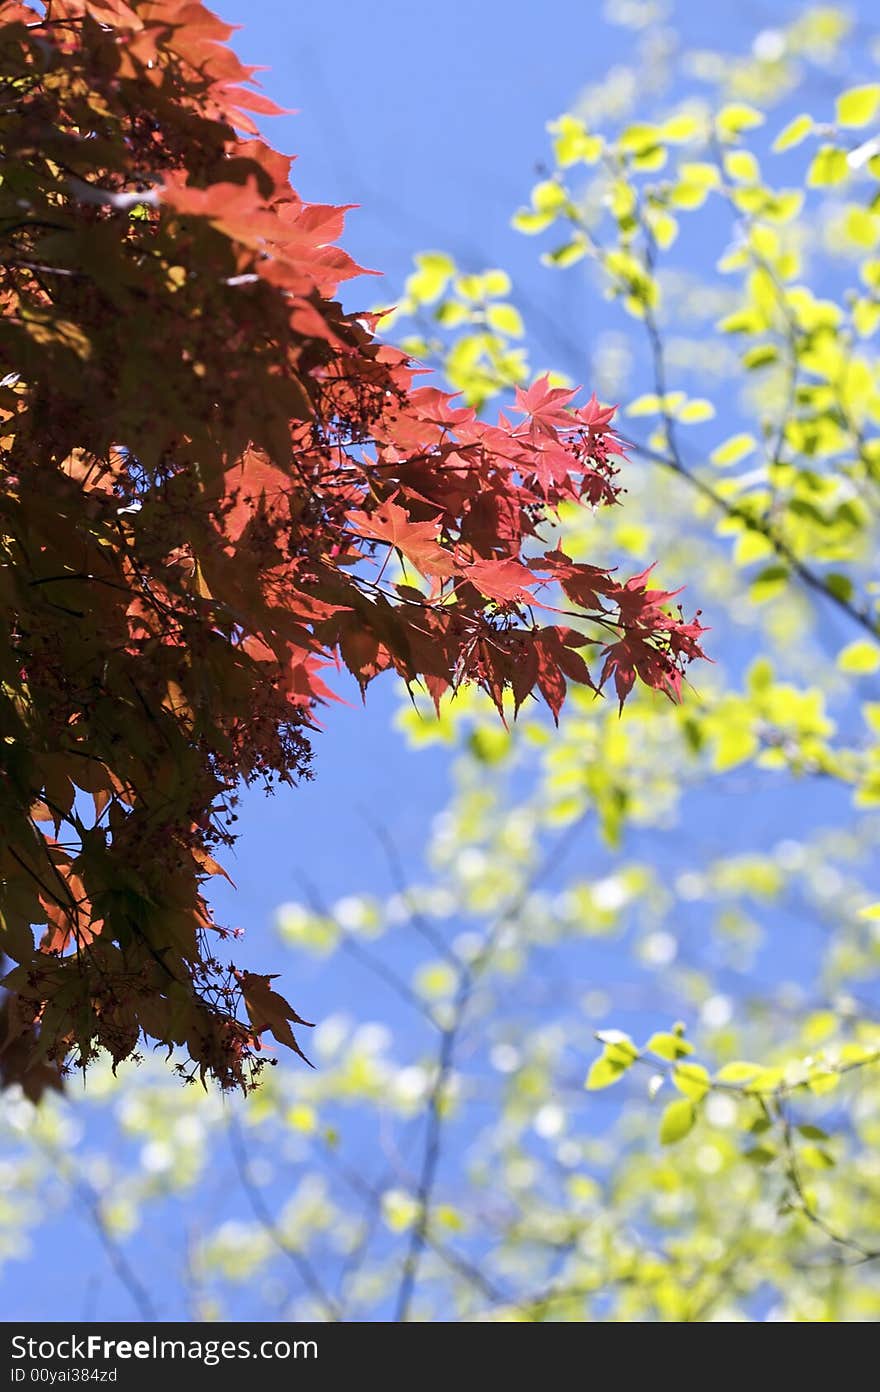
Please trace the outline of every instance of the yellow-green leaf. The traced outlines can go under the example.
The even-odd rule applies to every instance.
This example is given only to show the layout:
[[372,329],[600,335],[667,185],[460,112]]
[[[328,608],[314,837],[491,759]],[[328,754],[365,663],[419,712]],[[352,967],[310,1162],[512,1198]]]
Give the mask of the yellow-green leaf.
[[558,165],[563,168],[568,167],[578,162],[589,164],[595,163],[602,153],[603,143],[601,138],[588,133],[583,122],[568,113],[548,125],[548,130],[555,136],[554,151]]
[[490,326],[498,332],[510,337],[522,337],[525,331],[522,319],[518,311],[514,306],[507,304],[491,305],[487,311],[487,319]]
[[531,198],[533,207],[536,212],[555,215],[565,207],[568,201],[568,196],[564,187],[557,180],[550,179],[539,182],[532,190]]
[[514,229],[528,235],[535,235],[549,227],[555,219],[555,214],[547,212],[539,212],[528,209],[524,209],[517,212],[512,219],[512,225]]
[[842,672],[854,675],[865,675],[875,673],[880,667],[880,648],[866,640],[859,640],[850,644],[841,651],[837,659],[837,667]]
[[661,1143],[665,1145],[673,1144],[684,1138],[692,1129],[696,1120],[697,1112],[693,1103],[686,1099],[679,1099],[668,1104],[663,1113],[661,1118],[659,1135]]
[[617,1082],[626,1071],[629,1065],[627,1063],[615,1062],[604,1055],[594,1061],[590,1068],[585,1083],[586,1090],[600,1090]]
[[740,433],[730,437],[713,451],[710,456],[711,461],[718,467],[724,468],[734,465],[753,452],[757,444],[755,438],[749,433]]
[[682,405],[677,412],[677,418],[680,423],[687,424],[701,423],[713,419],[715,415],[715,409],[711,402],[705,399],[697,398],[689,401]]
[[851,128],[863,127],[873,119],[880,107],[880,84],[869,84],[850,88],[839,96],[836,103],[836,120],[838,125]]
[[705,125],[697,114],[682,111],[666,120],[660,130],[661,138],[671,143],[684,143],[701,135]]
[[814,127],[813,118],[807,114],[801,114],[788,123],[779,134],[773,144],[772,148],[774,152],[782,152],[799,144],[811,133]]
[[496,297],[509,294],[511,290],[511,280],[506,271],[499,269],[491,269],[484,272],[482,277],[484,288],[484,292],[487,297]]
[[833,186],[843,182],[848,177],[849,169],[845,151],[827,143],[819,149],[810,166],[807,177],[807,184],[812,187],[822,187]]
[[760,1065],[740,1060],[736,1060],[725,1065],[715,1074],[715,1081],[733,1084],[743,1083],[755,1078],[762,1070]]
[[646,1044],[645,1049],[668,1061],[673,1062],[693,1052],[693,1046],[681,1036],[673,1033],[659,1032],[652,1035]]
[[586,255],[588,248],[587,240],[579,233],[574,239],[542,255],[541,259],[544,264],[549,265],[557,269],[564,269],[580,260]]
[[744,150],[731,150],[726,153],[724,161],[726,171],[729,177],[738,181],[752,183],[758,182],[760,178],[760,169],[757,159],[751,152]]
[[720,136],[724,138],[736,138],[742,131],[759,126],[764,122],[764,115],[754,107],[745,103],[730,103],[721,109],[716,116],[716,127]]
[[641,395],[626,406],[626,414],[630,416],[643,416],[658,413],[661,407],[661,400],[658,395],[651,393]]
[[711,1088],[710,1074],[702,1065],[694,1063],[678,1063],[672,1073],[672,1080],[676,1087],[687,1097],[696,1102],[701,1100]]
[[429,252],[417,253],[414,259],[418,268],[416,272],[407,279],[405,288],[408,298],[415,304],[430,303],[438,299],[455,271],[454,262],[444,252]]

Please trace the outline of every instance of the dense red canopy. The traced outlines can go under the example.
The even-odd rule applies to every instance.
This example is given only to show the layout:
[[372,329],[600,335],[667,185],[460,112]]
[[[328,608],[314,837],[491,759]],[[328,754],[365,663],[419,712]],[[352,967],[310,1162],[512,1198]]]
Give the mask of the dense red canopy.
[[[304,204],[289,184],[290,161],[263,144],[248,113],[273,111],[227,44],[230,28],[190,0],[51,0],[43,16],[18,3],[1,3],[0,370],[0,603],[9,634],[0,652],[2,951],[18,964],[7,977],[9,1041],[0,1063],[35,1092],[49,1065],[88,1061],[100,1047],[121,1061],[147,1040],[184,1048],[190,1070],[234,1086],[250,1082],[266,1030],[294,1048],[293,1011],[262,977],[217,962],[203,882],[221,871],[213,851],[231,839],[240,780],[293,781],[309,771],[309,732],[334,663],[343,662],[363,688],[385,668],[439,697],[462,682],[479,683],[499,708],[538,693],[557,716],[568,680],[593,685],[612,677],[621,702],[637,677],[674,697],[702,630],[666,607],[672,596],[542,548],[540,526],[567,499],[595,508],[616,501],[612,412],[541,381],[518,395],[510,415],[491,425],[417,378],[403,354],[377,340],[371,316],[346,314],[332,296],[359,269],[337,244],[345,210]],[[395,552],[406,577],[396,584],[386,564]],[[591,646],[601,649],[595,678],[586,663]]]

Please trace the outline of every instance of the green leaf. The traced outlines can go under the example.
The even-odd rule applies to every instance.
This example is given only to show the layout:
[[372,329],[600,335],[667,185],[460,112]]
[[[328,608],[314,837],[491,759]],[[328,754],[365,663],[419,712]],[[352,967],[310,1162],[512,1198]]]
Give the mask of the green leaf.
[[653,1053],[660,1057],[672,1062],[693,1052],[693,1046],[680,1035],[662,1032],[658,1032],[652,1035],[645,1046],[645,1050]]
[[694,1063],[678,1063],[672,1072],[672,1080],[675,1086],[687,1097],[696,1102],[701,1100],[711,1088],[711,1081],[709,1073],[702,1065]]
[[773,144],[772,148],[774,152],[783,152],[801,143],[814,129],[814,120],[809,114],[801,114],[788,123],[779,134]]
[[725,168],[729,177],[738,181],[750,183],[757,183],[760,179],[760,169],[757,159],[751,152],[744,150],[731,150],[726,153],[724,159]]
[[826,588],[830,593],[847,602],[851,600],[855,591],[854,584],[848,576],[838,572],[827,572],[824,578]]
[[623,130],[618,138],[618,146],[621,150],[638,155],[652,150],[663,143],[663,134],[661,128],[653,124],[639,123],[628,126]]
[[753,602],[757,604],[764,603],[776,597],[786,589],[791,574],[786,564],[782,562],[774,562],[762,569],[753,579],[750,588],[750,594]]
[[722,333],[752,333],[759,332],[764,326],[762,317],[749,307],[741,310],[737,310],[721,319],[717,326]]
[[859,337],[864,338],[871,337],[880,323],[880,302],[860,298],[854,304],[852,310],[853,324]]
[[433,302],[439,298],[455,271],[455,264],[446,253],[429,251],[416,254],[414,259],[418,268],[416,272],[406,279],[405,287],[407,296],[415,305]]
[[539,212],[527,209],[519,210],[513,217],[511,224],[514,229],[528,235],[534,235],[543,231],[555,221],[555,214],[548,212]]
[[482,277],[484,293],[487,297],[498,297],[509,294],[512,287],[510,277],[505,270],[491,269],[484,272]]
[[465,299],[475,302],[482,300],[485,294],[485,289],[483,277],[475,274],[466,274],[458,277],[455,283],[455,291]]
[[818,1146],[809,1145],[802,1148],[800,1152],[800,1158],[803,1163],[815,1169],[827,1169],[834,1168],[835,1161],[832,1155],[825,1149]]
[[760,749],[759,740],[750,722],[744,723],[740,721],[728,720],[719,729],[715,743],[713,762],[713,768],[719,772],[724,772],[754,757]]
[[514,306],[507,304],[497,304],[489,307],[486,314],[487,320],[491,327],[498,332],[510,337],[523,337],[525,330],[522,319],[518,311]]
[[564,269],[576,263],[586,255],[588,248],[588,243],[582,235],[578,234],[574,239],[542,255],[541,260],[543,264],[550,265],[558,269]]
[[562,169],[579,162],[594,164],[602,154],[603,142],[601,138],[588,133],[583,122],[570,114],[565,114],[548,125],[549,132],[555,136],[554,151],[557,163]]
[[839,653],[836,664],[838,669],[842,672],[853,675],[865,675],[875,673],[880,667],[880,647],[866,640],[859,640],[850,644]]
[[844,220],[844,230],[847,237],[857,246],[863,249],[871,250],[875,248],[880,238],[880,225],[875,214],[868,209],[857,206],[851,206],[847,208]]
[[710,456],[711,461],[718,467],[722,468],[734,465],[753,452],[757,445],[755,438],[749,433],[740,433],[730,437],[713,451]]
[[711,402],[705,399],[695,398],[685,403],[676,413],[678,421],[683,424],[695,424],[705,422],[714,418],[715,414],[715,409]]
[[510,734],[504,727],[492,725],[479,725],[473,730],[468,741],[468,747],[475,758],[481,763],[488,765],[494,765],[504,761],[510,750]]
[[720,175],[716,165],[703,162],[681,162],[678,167],[678,181],[669,188],[667,196],[668,202],[673,206],[687,210],[693,210],[702,206],[710,190],[717,188],[720,183]]
[[839,96],[836,102],[836,121],[838,125],[850,128],[863,127],[873,120],[880,106],[880,84],[869,84],[850,88]]
[[455,327],[468,320],[472,311],[457,301],[447,300],[438,306],[434,314],[435,320],[447,327]]
[[568,204],[568,195],[564,187],[556,180],[550,179],[539,182],[532,190],[531,196],[533,208],[539,213],[556,215]]
[[715,1074],[715,1082],[737,1084],[752,1080],[762,1072],[761,1065],[739,1060],[735,1060],[725,1065]]
[[775,222],[784,223],[792,221],[801,211],[804,203],[805,195],[802,189],[780,190],[773,198],[767,200],[763,209],[763,216]]
[[688,184],[699,186],[706,190],[717,188],[720,182],[720,177],[717,165],[706,161],[684,161],[679,164],[678,171],[679,178]]
[[668,1104],[663,1113],[661,1118],[659,1135],[661,1143],[665,1145],[675,1144],[686,1136],[693,1128],[697,1115],[697,1110],[693,1103],[686,1099],[679,1099]]
[[701,136],[704,132],[704,121],[696,114],[688,112],[681,112],[666,120],[660,130],[660,136],[666,141],[672,143],[684,143]]
[[747,370],[752,371],[771,364],[777,362],[779,358],[779,350],[774,344],[760,344],[743,353],[741,360]]
[[730,103],[721,109],[716,116],[716,128],[722,139],[736,138],[741,132],[762,125],[765,119],[764,115],[754,107],[745,103]]
[[744,1153],[744,1158],[748,1160],[752,1163],[763,1167],[773,1162],[777,1157],[777,1153],[773,1148],[766,1146],[755,1146]]
[[597,1031],[595,1037],[605,1045],[605,1051],[606,1055],[616,1061],[624,1062],[627,1066],[636,1060],[639,1056],[639,1051],[629,1035],[619,1030],[610,1029]]
[[600,1058],[594,1061],[589,1070],[584,1087],[588,1090],[599,1090],[618,1082],[630,1065],[626,1063],[614,1062],[603,1054]]
[[663,250],[668,249],[675,240],[678,234],[678,222],[673,216],[664,210],[654,208],[647,211],[647,218],[652,236],[659,247]]
[[649,415],[658,413],[661,408],[661,400],[658,395],[651,393],[641,395],[626,406],[626,415],[635,417]]
[[597,1031],[596,1038],[604,1044],[603,1055],[593,1063],[586,1078],[585,1087],[589,1090],[596,1090],[609,1086],[618,1081],[622,1075],[640,1056],[639,1050],[628,1035],[616,1029]]
[[819,149],[810,166],[807,176],[807,184],[811,187],[825,187],[838,185],[847,179],[849,171],[846,155],[842,149],[826,143]]
[[750,666],[747,673],[747,680],[748,690],[754,694],[758,694],[769,691],[773,683],[774,670],[771,662],[765,656],[755,660]]
[[827,1010],[813,1011],[804,1022],[802,1029],[802,1038],[805,1044],[811,1047],[824,1042],[833,1036],[838,1031],[839,1021],[837,1014],[833,1011]]

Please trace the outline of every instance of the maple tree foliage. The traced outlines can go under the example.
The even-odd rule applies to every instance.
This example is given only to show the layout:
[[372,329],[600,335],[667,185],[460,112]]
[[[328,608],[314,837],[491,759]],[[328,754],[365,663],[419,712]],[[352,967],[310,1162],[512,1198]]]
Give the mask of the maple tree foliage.
[[[1,949],[9,960],[1,1072],[36,1092],[63,1069],[107,1049],[116,1063],[152,1043],[182,1050],[181,1073],[248,1088],[265,1060],[265,1034],[298,1051],[295,1012],[264,976],[221,963],[214,944],[230,935],[212,919],[203,891],[233,833],[240,782],[291,783],[308,774],[316,707],[331,697],[325,669],[343,663],[363,689],[385,669],[439,697],[464,681],[485,687],[500,711],[537,693],[557,716],[569,681],[598,686],[611,678],[621,703],[637,678],[677,698],[685,664],[699,653],[700,626],[668,606],[672,595],[542,548],[539,529],[565,500],[611,505],[617,495],[613,411],[540,380],[492,425],[419,379],[405,355],[377,339],[375,317],[345,313],[333,295],[359,268],[338,245],[345,209],[304,204],[289,184],[290,161],[261,141],[251,116],[275,111],[227,44],[231,29],[191,0],[52,0],[39,12],[10,0],[1,4],[0,371],[0,602],[8,634],[0,652]],[[396,552],[405,580],[395,584],[386,562]],[[586,662],[599,649],[596,677]]]

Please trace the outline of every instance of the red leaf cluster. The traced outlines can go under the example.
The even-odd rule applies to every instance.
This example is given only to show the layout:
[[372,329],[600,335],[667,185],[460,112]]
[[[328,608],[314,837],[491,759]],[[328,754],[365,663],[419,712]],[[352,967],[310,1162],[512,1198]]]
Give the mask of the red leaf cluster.
[[[289,783],[308,775],[315,707],[332,695],[321,672],[342,661],[363,688],[383,669],[427,687],[435,701],[464,681],[484,686],[501,712],[507,690],[517,707],[537,692],[557,716],[569,681],[594,684],[582,652],[605,634],[603,681],[613,676],[621,701],[636,677],[676,697],[685,663],[699,654],[699,629],[665,608],[670,596],[541,548],[540,525],[565,501],[610,505],[617,495],[612,412],[541,382],[517,396],[513,412],[490,425],[416,378],[404,355],[376,339],[373,318],[345,313],[333,295],[359,269],[337,243],[345,210],[304,204],[289,184],[290,161],[264,144],[247,112],[272,111],[227,43],[230,30],[195,0],[53,0],[45,15],[8,0],[0,4],[0,70],[6,95],[0,115],[0,605],[9,635],[0,653],[0,909],[9,994],[4,1073],[86,1064],[102,1048],[118,1063],[149,1040],[184,1051],[183,1073],[246,1087],[259,1067],[264,1032],[293,1048],[295,1014],[264,978],[219,963],[203,883],[221,870],[212,852],[234,836],[236,787],[256,779]],[[582,626],[553,626],[562,593]],[[392,553],[404,564],[404,584],[387,575]]]

